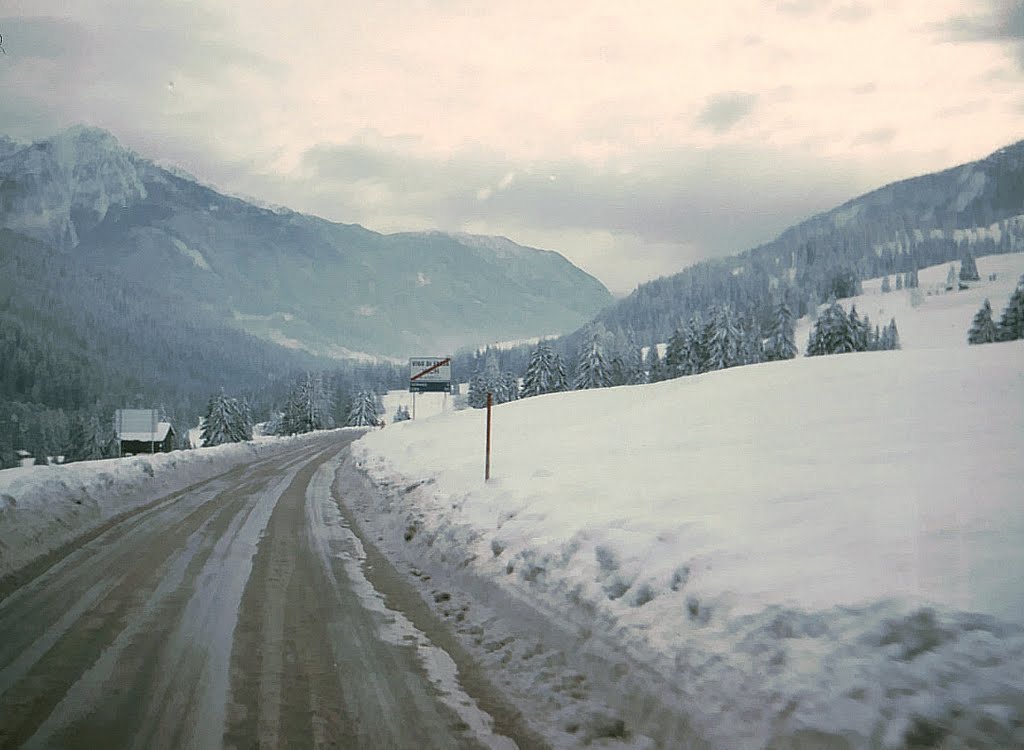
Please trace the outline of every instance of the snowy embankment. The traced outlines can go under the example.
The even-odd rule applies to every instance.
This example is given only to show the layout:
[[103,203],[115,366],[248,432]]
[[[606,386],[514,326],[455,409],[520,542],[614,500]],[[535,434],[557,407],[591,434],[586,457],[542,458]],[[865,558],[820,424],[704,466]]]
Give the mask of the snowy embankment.
[[25,467],[0,471],[0,579],[76,538],[101,526],[110,519],[193,484],[211,478],[247,461],[273,454],[302,443],[319,440],[324,433],[290,438],[263,438],[256,441],[192,450],[60,465]]
[[[445,559],[518,599],[590,626],[678,692],[694,734],[716,748],[929,746],[1024,747],[1024,470],[1024,341],[968,347],[963,338],[981,298],[989,295],[998,314],[1017,275],[966,295],[909,300],[898,324],[906,350],[813,358],[745,367],[649,385],[545,396],[495,407],[493,481],[483,482],[483,412],[470,410],[392,426],[357,441],[352,453],[380,487],[379,510],[410,530],[405,537],[423,553]],[[1020,267],[1020,255],[993,260]]]

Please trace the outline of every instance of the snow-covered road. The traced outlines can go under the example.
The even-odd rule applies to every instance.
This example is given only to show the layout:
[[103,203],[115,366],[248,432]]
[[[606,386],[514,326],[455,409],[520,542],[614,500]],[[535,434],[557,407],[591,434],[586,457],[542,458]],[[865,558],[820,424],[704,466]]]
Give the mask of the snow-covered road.
[[150,748],[334,747],[503,748],[536,745],[494,693],[472,699],[455,675],[451,659],[400,611],[417,606],[393,595],[385,601],[361,573],[365,554],[340,515],[332,483],[341,456],[357,432],[335,432],[288,444],[179,493],[147,503],[76,546],[73,541],[51,565],[0,599],[0,747],[53,748],[141,747]]

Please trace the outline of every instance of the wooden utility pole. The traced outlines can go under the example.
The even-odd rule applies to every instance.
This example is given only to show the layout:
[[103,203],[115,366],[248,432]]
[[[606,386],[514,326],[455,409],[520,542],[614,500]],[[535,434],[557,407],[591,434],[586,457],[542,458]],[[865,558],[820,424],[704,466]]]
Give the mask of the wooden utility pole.
[[487,413],[486,420],[486,437],[485,460],[485,481],[490,480],[490,466],[491,444],[492,408],[492,393],[488,392],[487,394],[486,409]]

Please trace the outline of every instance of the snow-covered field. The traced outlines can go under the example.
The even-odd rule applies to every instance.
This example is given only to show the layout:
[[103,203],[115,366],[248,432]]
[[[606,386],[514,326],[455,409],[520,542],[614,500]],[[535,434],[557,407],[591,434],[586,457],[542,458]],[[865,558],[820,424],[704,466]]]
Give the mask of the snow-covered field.
[[184,451],[59,465],[25,467],[0,471],[0,578],[59,547],[78,536],[99,527],[112,518],[166,495],[224,472],[241,463],[280,451],[291,446],[321,439],[323,433],[289,438],[263,438],[250,442]]
[[[484,413],[472,409],[390,426],[355,443],[354,456],[382,488],[379,511],[417,533],[406,538],[520,600],[577,621],[587,616],[593,628],[680,691],[694,733],[714,747],[1024,747],[1024,341],[968,347],[966,329],[986,296],[999,316],[1024,266],[1024,254],[978,258],[983,281],[960,293],[936,293],[949,267],[921,270],[922,293],[915,303],[906,290],[883,295],[868,281],[857,309],[882,325],[895,315],[904,350],[793,360],[734,369],[650,385],[544,396],[495,407],[493,480],[483,482]],[[805,344],[809,324],[802,320],[797,343]]]

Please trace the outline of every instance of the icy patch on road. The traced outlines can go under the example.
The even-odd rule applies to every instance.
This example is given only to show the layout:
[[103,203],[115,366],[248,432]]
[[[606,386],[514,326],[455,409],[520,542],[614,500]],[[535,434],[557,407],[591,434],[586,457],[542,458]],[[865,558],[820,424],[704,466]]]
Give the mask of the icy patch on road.
[[365,575],[366,555],[362,544],[346,523],[331,494],[331,487],[336,472],[342,461],[340,456],[320,465],[308,486],[306,504],[312,542],[322,561],[327,575],[333,578],[330,562],[332,558],[342,561],[351,586],[365,609],[378,614],[378,635],[382,641],[401,647],[415,646],[417,656],[442,703],[451,709],[468,727],[474,738],[491,750],[515,750],[518,746],[512,739],[494,732],[494,722],[461,687],[456,664],[444,650],[436,646],[401,613],[387,607],[383,595],[374,588]]

